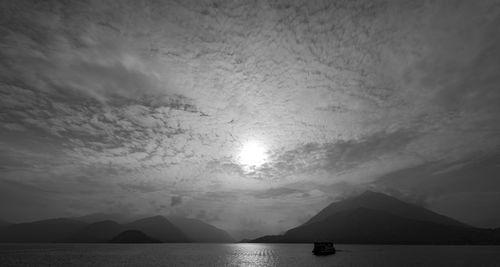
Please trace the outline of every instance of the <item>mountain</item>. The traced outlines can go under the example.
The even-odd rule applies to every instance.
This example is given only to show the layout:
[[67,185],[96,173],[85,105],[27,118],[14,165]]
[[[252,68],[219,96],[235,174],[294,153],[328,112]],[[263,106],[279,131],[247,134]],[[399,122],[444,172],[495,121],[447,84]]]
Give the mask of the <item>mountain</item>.
[[359,196],[331,204],[304,224],[289,230],[284,235],[264,236],[251,241],[253,242],[276,243],[310,242],[319,241],[332,241],[340,243],[413,244],[490,244],[497,243],[499,239],[495,238],[495,230],[474,228],[433,212],[382,194],[373,192],[366,192]]
[[90,224],[86,226],[82,229],[73,235],[63,240],[63,242],[74,243],[99,243],[106,242],[125,230],[125,227],[113,221],[108,220],[106,221],[98,222]]
[[410,219],[382,211],[365,208],[362,207],[353,209],[341,211],[319,222],[306,224],[290,230],[285,233],[286,238],[295,242],[309,242],[315,240],[333,240],[340,243],[366,243],[389,244],[467,244],[476,243],[481,235],[483,234],[482,230],[465,227],[452,226],[430,222]]
[[138,230],[153,238],[160,240],[162,242],[188,242],[190,241],[186,234],[180,229],[173,224],[163,216],[154,216],[152,217],[144,218],[125,225],[126,229],[134,230]]
[[88,223],[92,223],[104,221],[114,221],[118,223],[124,223],[132,220],[133,219],[138,219],[124,214],[114,213],[91,213],[93,214],[89,214],[82,216],[70,218],[72,219]]
[[[224,231],[199,220],[180,217],[168,217],[167,220],[185,234],[190,242],[196,242],[227,243],[234,242],[231,236]],[[75,235],[65,240],[67,242],[87,243],[92,242],[106,242],[121,232],[127,229],[133,230],[134,226],[126,225],[121,225],[111,220],[107,220],[100,222],[96,222],[87,226]],[[87,222],[91,222],[97,219],[112,218],[116,218],[124,220],[128,216],[117,214],[112,214],[97,213],[79,217],[77,219],[82,219]],[[157,216],[158,221],[164,221],[161,216]]]
[[215,227],[200,220],[180,217],[168,217],[168,219],[171,222],[183,232],[187,235],[187,236],[192,242],[209,243],[231,243],[236,241],[225,231]]
[[406,218],[416,220],[432,222],[440,224],[463,227],[467,227],[469,226],[451,218],[441,215],[424,208],[404,202],[396,198],[384,194],[371,191],[366,191],[361,195],[341,201],[332,203],[310,219],[306,224],[310,224],[321,221],[341,211],[354,209],[362,207],[374,210],[382,211]]
[[107,220],[89,223],[96,219],[105,218],[126,218],[126,216],[120,215],[93,214],[86,216],[78,217],[79,221],[74,218],[63,218],[0,226],[0,242],[56,242],[79,243],[98,243],[107,242],[126,230],[137,230],[156,240],[163,242],[202,242],[225,243],[234,242],[231,236],[224,231],[199,220],[176,217],[171,217],[172,223],[168,219],[162,216],[156,216],[145,218],[126,224],[121,224],[111,220]]
[[147,217],[147,215],[134,214],[116,213],[110,213],[96,212],[98,213],[93,213],[81,216],[74,217],[70,218],[72,219],[88,223],[92,223],[104,221],[114,221],[120,224],[124,224],[133,221],[143,218]]
[[122,232],[117,235],[108,241],[110,242],[108,243],[161,243],[160,241],[152,238],[148,236],[142,232],[137,230],[129,230]]
[[0,227],[4,227],[10,225],[12,224],[8,222],[3,220],[0,220]]
[[57,242],[62,240],[82,229],[86,224],[86,223],[70,219],[62,218],[57,219],[51,219],[32,222],[8,225],[0,229],[0,242]]
[[[297,242],[288,239],[282,235],[267,235],[251,240],[253,239],[244,239],[239,243],[302,243],[297,241]],[[307,241],[307,243],[316,242],[318,242],[315,240],[313,241]]]

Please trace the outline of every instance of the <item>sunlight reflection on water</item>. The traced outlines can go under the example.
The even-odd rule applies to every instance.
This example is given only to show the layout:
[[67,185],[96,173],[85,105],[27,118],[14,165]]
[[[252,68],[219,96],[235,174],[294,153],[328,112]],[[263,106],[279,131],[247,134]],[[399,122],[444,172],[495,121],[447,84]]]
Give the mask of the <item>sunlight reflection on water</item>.
[[236,266],[277,266],[279,262],[279,258],[270,244],[237,244],[232,246],[233,252],[228,260],[228,264]]
[[336,267],[347,266],[351,267],[366,266],[374,267],[379,266],[389,267],[398,266],[444,267],[449,266],[500,266],[500,246],[412,246],[368,245],[335,245],[340,251],[334,255],[323,257],[317,257],[311,254],[312,244],[0,244],[0,266],[49,266],[54,267],[93,266],[138,266],[145,267],[152,266],[259,266],[314,267],[321,266]]

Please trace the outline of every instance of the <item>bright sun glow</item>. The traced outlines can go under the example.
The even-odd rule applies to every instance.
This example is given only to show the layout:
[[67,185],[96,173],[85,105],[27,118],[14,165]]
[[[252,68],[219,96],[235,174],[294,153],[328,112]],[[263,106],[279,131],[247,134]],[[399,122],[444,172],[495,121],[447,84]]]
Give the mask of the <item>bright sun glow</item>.
[[243,145],[242,149],[239,155],[239,162],[244,165],[257,167],[261,165],[266,162],[267,158],[267,155],[265,146],[258,142],[254,141],[249,141]]

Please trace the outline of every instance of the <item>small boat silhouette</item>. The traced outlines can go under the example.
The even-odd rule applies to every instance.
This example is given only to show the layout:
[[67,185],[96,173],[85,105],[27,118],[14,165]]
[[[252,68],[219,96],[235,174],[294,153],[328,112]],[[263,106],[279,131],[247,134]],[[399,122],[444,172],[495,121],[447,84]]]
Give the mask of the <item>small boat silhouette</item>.
[[316,255],[328,255],[335,254],[336,252],[333,242],[314,242],[314,247],[312,251],[313,254]]

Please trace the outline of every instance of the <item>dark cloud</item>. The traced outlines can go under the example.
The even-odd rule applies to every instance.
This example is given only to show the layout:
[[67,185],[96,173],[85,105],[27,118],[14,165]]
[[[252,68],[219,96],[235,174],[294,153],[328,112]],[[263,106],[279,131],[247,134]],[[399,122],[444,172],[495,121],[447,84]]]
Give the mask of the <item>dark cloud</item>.
[[198,196],[198,198],[212,202],[225,202],[234,201],[238,199],[238,192],[235,192],[223,191],[221,192],[207,192],[202,195]]
[[328,202],[338,201],[354,196],[358,195],[363,192],[370,189],[369,185],[365,184],[351,183],[347,181],[338,182],[326,185],[316,185],[315,188],[325,193],[328,197]]
[[[480,155],[468,160],[448,162],[432,162],[393,172],[380,177],[373,185],[377,189],[413,203],[433,209],[438,209],[442,212],[480,226],[493,226],[486,221],[494,222],[499,220],[500,216],[494,216],[490,213],[477,214],[475,204],[478,199],[489,198],[488,204],[483,204],[486,210],[491,205],[496,206],[500,189],[500,182],[497,178],[500,174],[500,154],[495,154],[491,155]],[[449,200],[455,198],[459,202],[470,201],[471,204],[462,204],[453,208]]]
[[214,222],[219,221],[224,219],[222,218],[220,218],[218,214],[210,212],[208,212],[205,210],[200,210],[196,213],[195,218],[206,222]]
[[205,220],[207,218],[207,214],[205,210],[201,210],[196,214],[196,218],[201,220]]
[[449,162],[435,162],[427,163],[404,169],[387,174],[381,177],[377,180],[376,185],[398,188],[402,191],[415,192],[433,197],[450,193],[467,191],[468,192],[499,192],[500,188],[500,181],[496,178],[500,173],[500,154],[478,155],[472,159]]
[[48,193],[52,194],[57,193],[61,193],[59,192],[51,189],[43,188],[43,185],[41,185],[37,182],[25,182],[9,180],[1,180],[0,182],[2,183],[4,188],[16,188],[19,190],[26,191],[30,193],[38,194],[42,193],[43,194]]
[[258,193],[254,195],[256,198],[268,199],[266,198],[277,198],[287,196],[293,194],[300,194],[303,196],[307,196],[307,192],[305,192],[302,190],[289,188],[283,187],[279,187],[281,188],[271,188],[262,192]]
[[182,203],[182,196],[173,196],[172,195],[171,200],[170,206],[173,207]]
[[323,169],[332,173],[339,172],[351,169],[369,161],[376,161],[387,155],[392,155],[404,151],[406,146],[417,139],[421,134],[415,129],[409,130],[410,129],[392,132],[378,132],[358,139],[325,144],[313,143],[309,143],[299,146],[294,149],[275,153],[269,163],[260,168],[253,174],[265,177],[268,179],[273,177],[277,178],[295,173],[308,172]]
[[160,190],[159,188],[151,184],[148,184],[144,182],[139,182],[141,183],[131,184],[120,184],[120,187],[125,190],[130,192],[137,193],[148,193],[155,192]]
[[408,130],[404,130],[392,132],[378,132],[360,139],[361,140],[352,140],[344,142],[335,143],[325,147],[326,153],[326,162],[324,167],[327,169],[339,170],[343,170],[354,167],[356,165],[371,160],[375,160],[378,158],[388,154],[404,150],[405,146],[418,137],[419,133],[417,129],[410,129]]
[[23,169],[30,168],[31,166],[26,158],[23,157],[21,158],[15,156],[13,152],[9,153],[11,151],[4,151],[0,150],[0,170],[6,171],[10,170],[19,169]]
[[[484,3],[486,6],[479,6],[467,1],[457,1],[455,6],[441,3],[436,6],[439,16],[432,17],[426,32],[426,46],[434,48],[422,57],[417,68],[411,71],[417,71],[424,75],[422,79],[422,85],[429,88],[438,89],[435,101],[438,101],[442,108],[453,110],[464,110],[476,112],[480,110],[498,111],[498,103],[500,96],[496,87],[500,81],[496,71],[500,66],[497,59],[500,55],[500,31],[495,25],[500,22],[498,15],[498,3]],[[491,10],[482,9],[491,4]],[[415,77],[409,73],[408,77]]]

